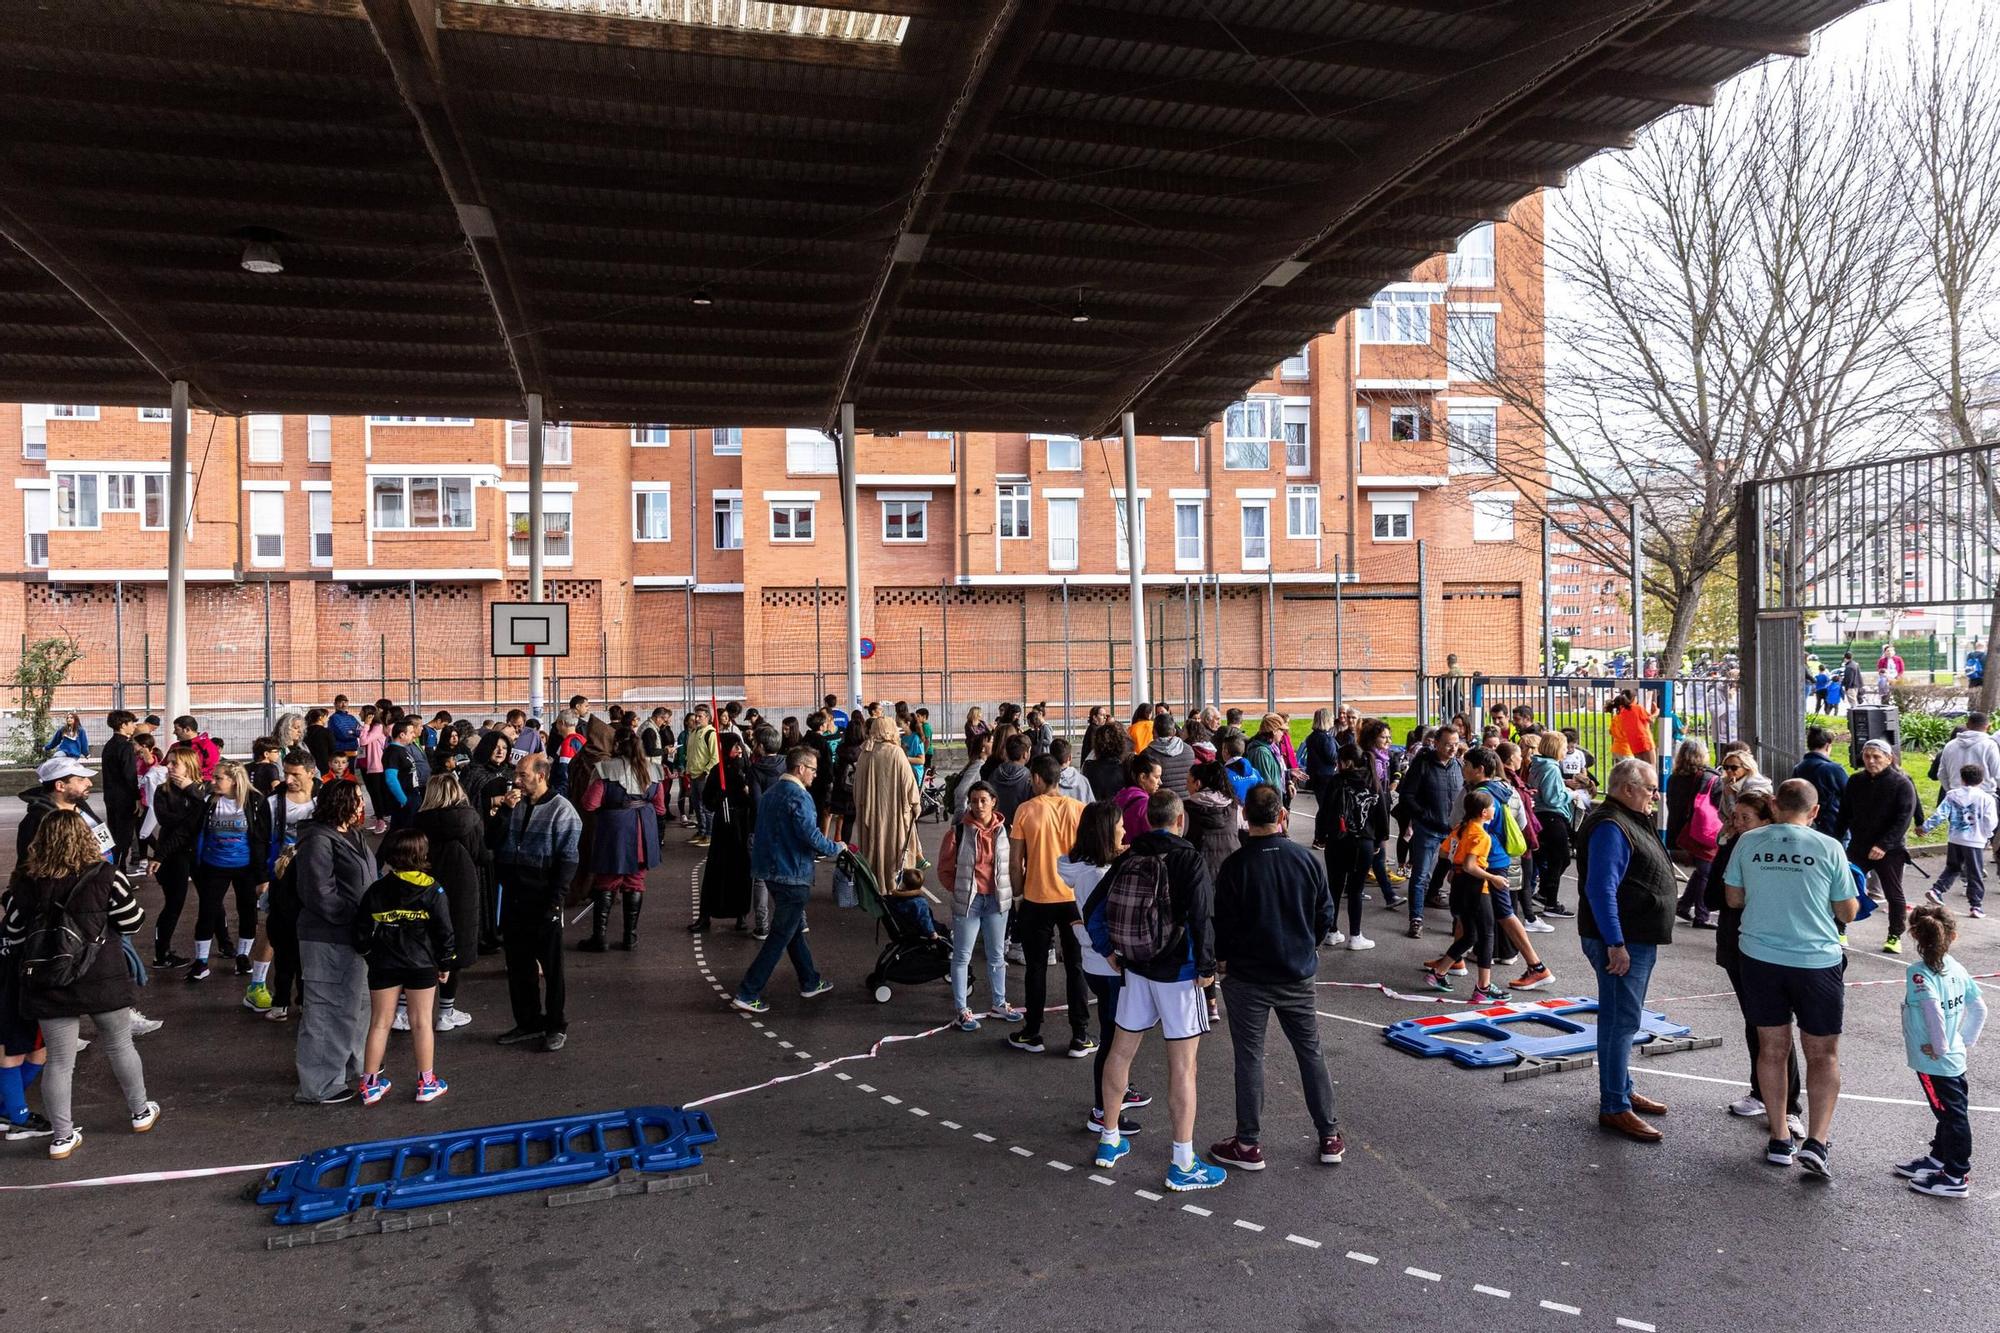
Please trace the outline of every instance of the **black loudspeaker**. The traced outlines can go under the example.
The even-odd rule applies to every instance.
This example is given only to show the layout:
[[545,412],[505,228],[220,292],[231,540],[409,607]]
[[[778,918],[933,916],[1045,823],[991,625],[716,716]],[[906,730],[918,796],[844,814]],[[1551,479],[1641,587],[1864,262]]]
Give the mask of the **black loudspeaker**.
[[1892,705],[1856,705],[1850,709],[1848,717],[1851,735],[1850,750],[1850,767],[1858,770],[1861,766],[1861,753],[1866,742],[1872,739],[1880,739],[1885,741],[1900,755],[1900,724],[1899,711]]

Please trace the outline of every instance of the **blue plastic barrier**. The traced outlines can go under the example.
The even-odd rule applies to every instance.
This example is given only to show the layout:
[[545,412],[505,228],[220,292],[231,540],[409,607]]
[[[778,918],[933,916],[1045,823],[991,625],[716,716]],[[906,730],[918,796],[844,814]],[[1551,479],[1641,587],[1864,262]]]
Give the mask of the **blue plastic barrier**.
[[[1445,1057],[1467,1068],[1491,1068],[1530,1060],[1551,1059],[1596,1049],[1596,1025],[1579,1022],[1567,1015],[1596,1013],[1597,1000],[1583,997],[1565,997],[1526,1003],[1505,1003],[1449,1015],[1436,1015],[1399,1021],[1384,1030],[1387,1043],[1420,1057]],[[1673,1023],[1657,1012],[1643,1011],[1635,1045],[1659,1037],[1676,1038],[1690,1035],[1691,1028]],[[1455,1034],[1479,1039],[1476,1043],[1447,1040]]]
[[515,1192],[589,1183],[628,1169],[661,1173],[701,1164],[700,1146],[718,1138],[706,1113],[661,1106],[647,1106],[319,1149],[269,1174],[256,1202],[279,1206],[274,1221],[284,1225],[321,1223],[370,1207],[386,1210],[414,1209]]

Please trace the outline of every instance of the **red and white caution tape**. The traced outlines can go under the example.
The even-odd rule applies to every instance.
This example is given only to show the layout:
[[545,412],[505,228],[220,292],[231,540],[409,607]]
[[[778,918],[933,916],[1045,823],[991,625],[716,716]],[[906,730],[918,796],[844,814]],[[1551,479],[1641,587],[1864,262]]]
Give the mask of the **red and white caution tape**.
[[884,1046],[895,1043],[924,1039],[953,1029],[953,1024],[944,1024],[921,1032],[904,1034],[889,1034],[877,1040],[867,1051],[817,1062],[810,1068],[799,1072],[778,1077],[753,1085],[716,1094],[684,1104],[684,1109],[692,1109],[812,1076],[844,1063],[877,1058]]
[[1385,984],[1375,982],[1361,983],[1321,981],[1317,985],[1326,987],[1369,990],[1376,991],[1389,998],[1407,1002],[1437,1004],[1464,1003],[1464,997],[1449,995],[1423,995],[1402,993]]
[[132,1173],[120,1175],[22,1185],[0,1185],[0,1191],[12,1192],[88,1188],[137,1183],[154,1183],[241,1174],[257,1171],[267,1171],[293,1164],[289,1158],[285,1161],[189,1169]]

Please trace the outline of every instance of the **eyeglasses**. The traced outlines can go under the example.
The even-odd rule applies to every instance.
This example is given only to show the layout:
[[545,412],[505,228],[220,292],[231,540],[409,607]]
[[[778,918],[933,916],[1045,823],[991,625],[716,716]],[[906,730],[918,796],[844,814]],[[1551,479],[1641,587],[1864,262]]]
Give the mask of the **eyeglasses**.
[[1725,764],[1721,766],[1723,772],[1736,773],[1744,771],[1744,767],[1740,764]]

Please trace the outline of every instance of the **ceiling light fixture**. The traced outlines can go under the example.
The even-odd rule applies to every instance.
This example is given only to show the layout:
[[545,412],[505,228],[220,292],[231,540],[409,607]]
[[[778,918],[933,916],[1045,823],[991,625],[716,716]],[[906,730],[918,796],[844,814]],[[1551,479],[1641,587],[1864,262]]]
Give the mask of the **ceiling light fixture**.
[[1084,287],[1078,287],[1077,301],[1074,313],[1070,316],[1071,322],[1081,324],[1089,322],[1090,316],[1084,304]]
[[693,293],[690,299],[692,304],[699,307],[707,307],[713,305],[713,297],[707,289],[703,288]]
[[240,262],[241,269],[258,274],[278,274],[284,271],[283,262],[275,246],[267,241],[254,240],[246,243]]

